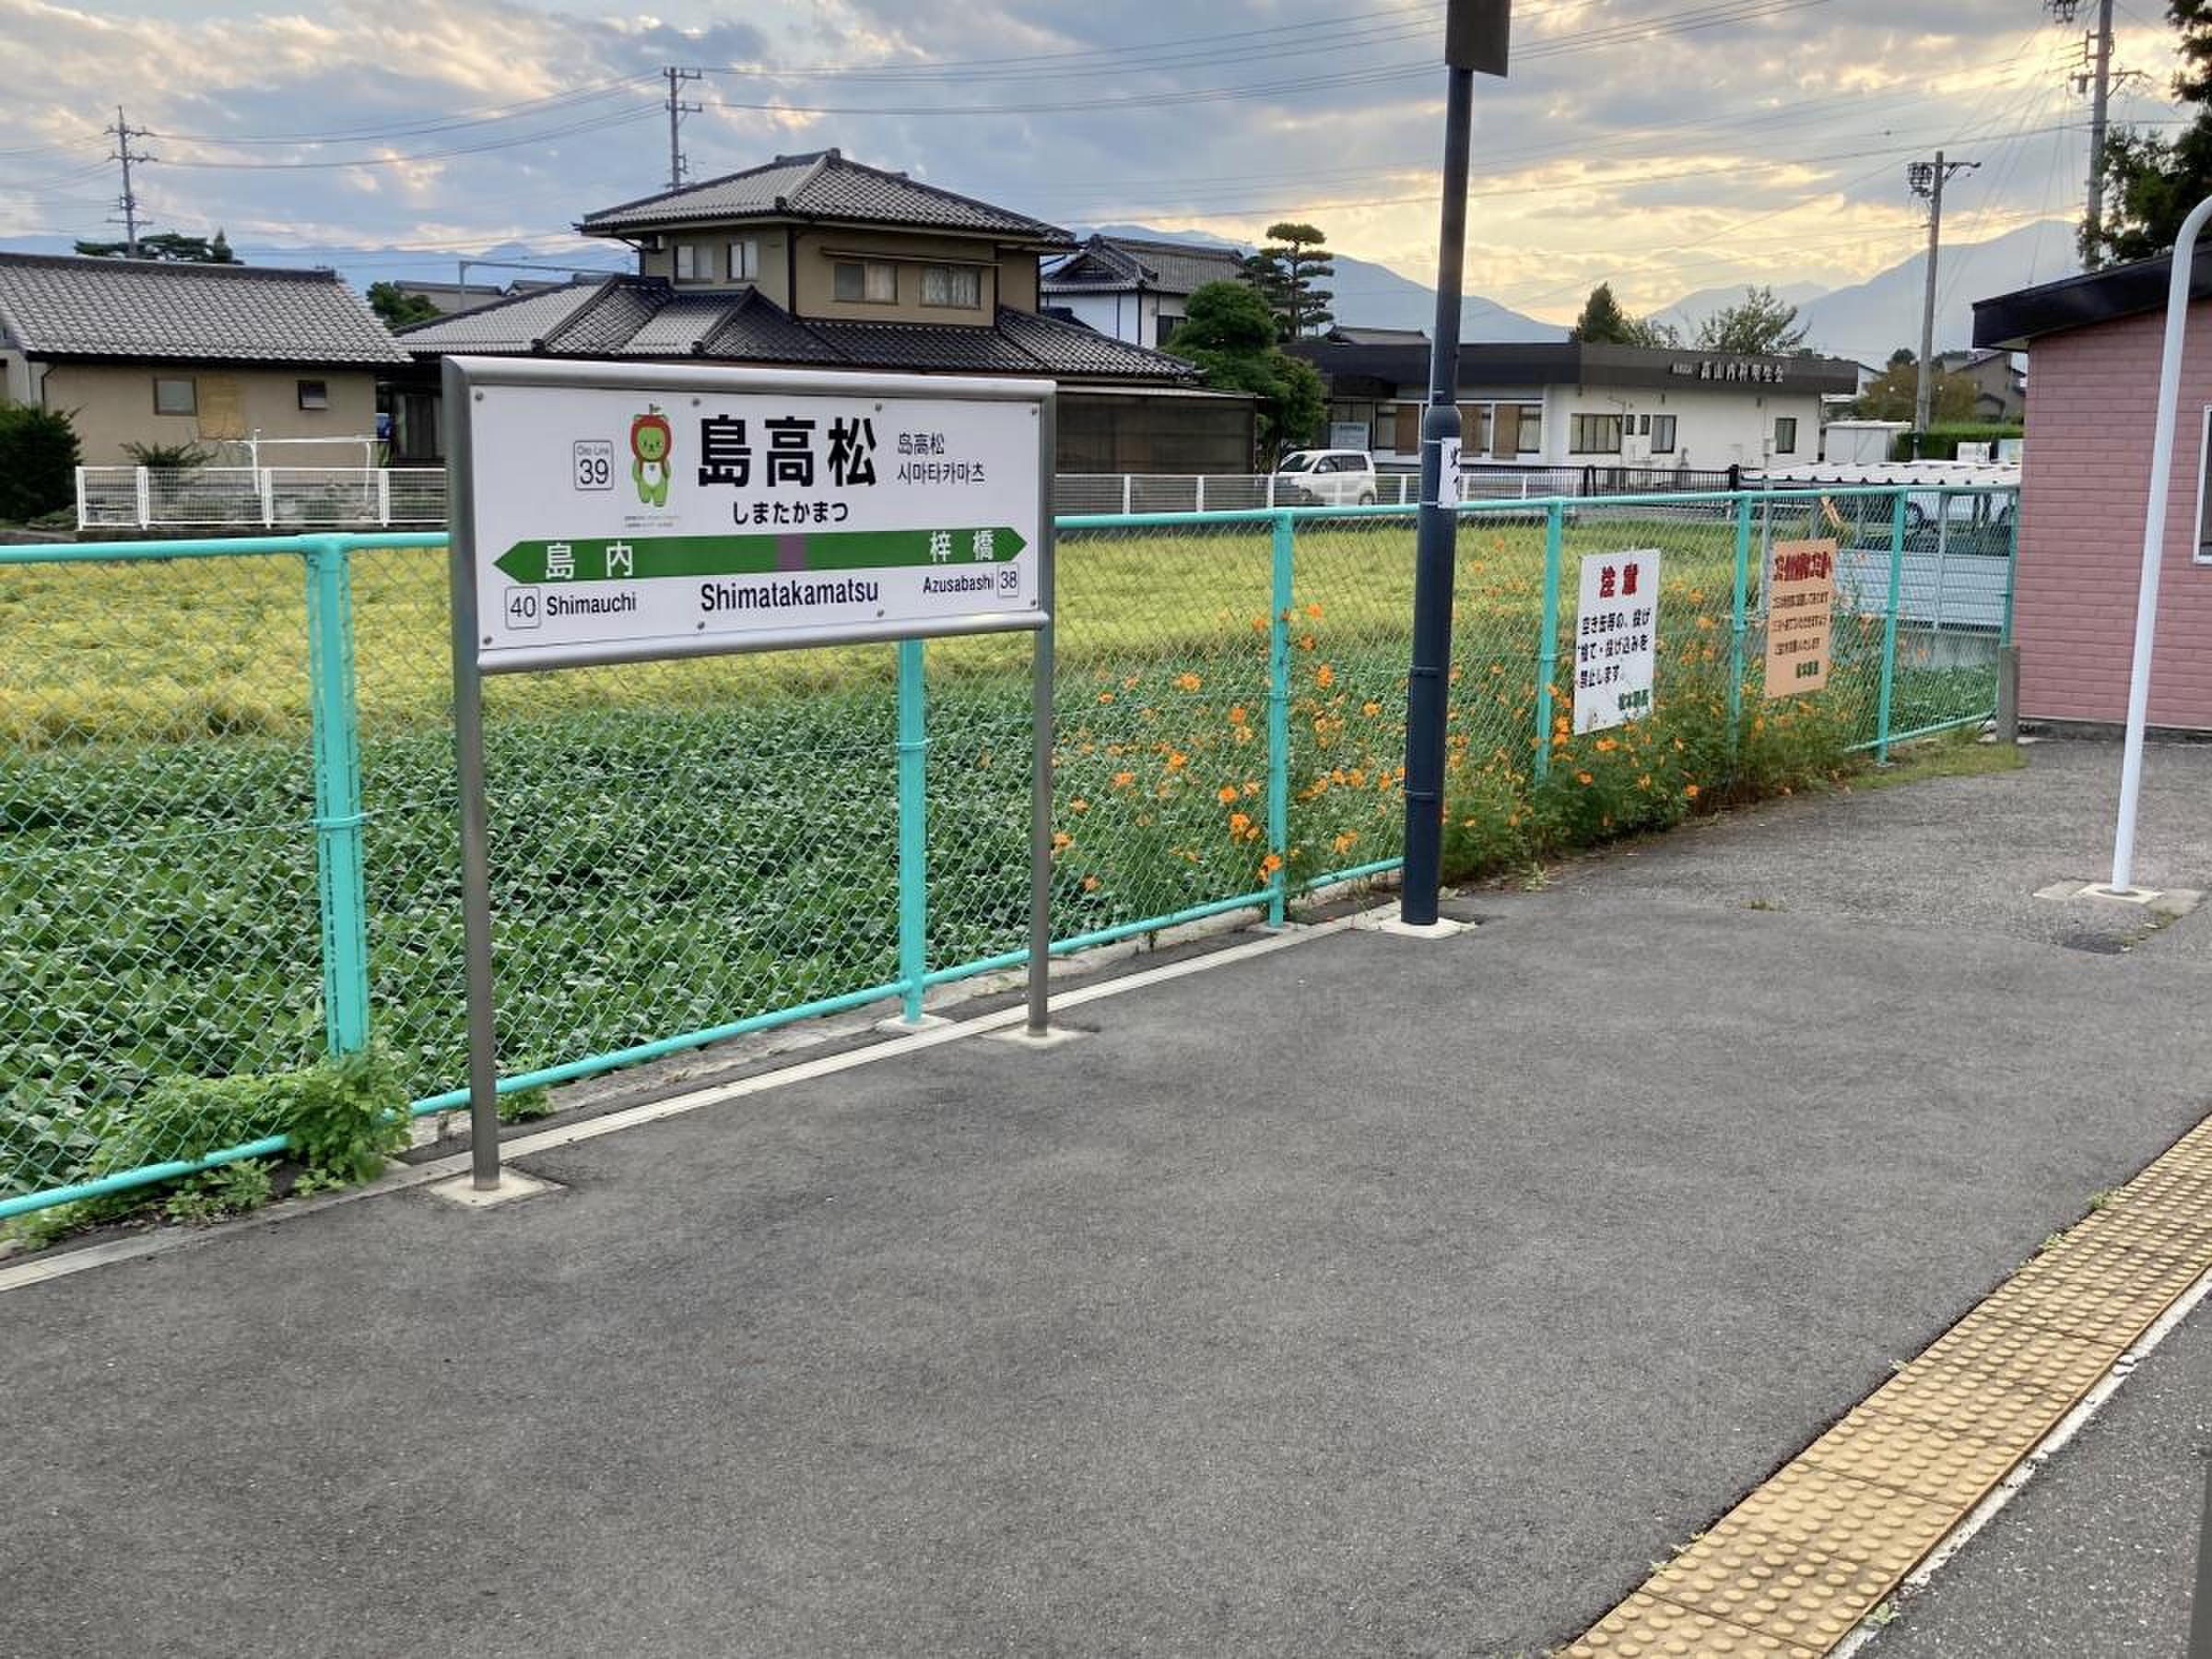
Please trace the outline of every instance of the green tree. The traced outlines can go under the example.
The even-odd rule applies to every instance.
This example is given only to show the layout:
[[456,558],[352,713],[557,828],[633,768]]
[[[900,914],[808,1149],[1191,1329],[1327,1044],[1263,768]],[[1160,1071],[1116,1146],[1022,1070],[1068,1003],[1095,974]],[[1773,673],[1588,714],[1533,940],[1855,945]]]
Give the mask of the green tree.
[[1608,283],[1600,283],[1590,294],[1576,323],[1570,331],[1570,340],[1589,344],[1629,344],[1630,319],[1618,305]]
[[[136,258],[175,263],[239,264],[228,242],[224,232],[219,227],[212,238],[192,237],[174,232],[155,232],[138,237]],[[74,246],[77,255],[100,258],[125,258],[132,256],[128,241],[78,241]]]
[[2177,30],[2180,63],[2171,90],[2194,116],[2186,129],[2171,138],[2151,130],[2117,128],[2108,133],[2101,171],[2105,184],[2103,219],[2098,228],[2083,224],[2077,237],[2085,263],[2092,268],[2105,262],[2147,258],[2169,250],[2188,210],[2212,192],[2212,0],[2169,0],[2168,18]]
[[1277,317],[1277,336],[1284,341],[1326,330],[1335,320],[1328,307],[1334,293],[1316,285],[1335,276],[1333,257],[1325,248],[1325,234],[1314,225],[1286,220],[1267,227],[1267,241],[1246,263],[1247,276]]
[[1698,326],[1694,338],[1695,348],[1740,355],[1764,355],[1793,352],[1801,347],[1810,329],[1797,322],[1797,308],[1779,299],[1770,287],[1747,287],[1744,300],[1707,316]]
[[1188,298],[1186,317],[1164,344],[1163,349],[1199,367],[1209,388],[1248,392],[1258,397],[1260,447],[1270,461],[1280,450],[1310,441],[1320,429],[1324,407],[1324,387],[1313,364],[1282,352],[1277,344],[1277,318],[1263,296],[1244,283],[1225,280],[1202,285]]
[[371,284],[366,290],[366,297],[371,308],[389,328],[396,329],[413,324],[429,320],[441,314],[436,305],[424,295],[403,293],[394,281],[378,281]]
[[0,404],[0,521],[23,524],[68,507],[75,498],[75,470],[80,458],[78,439],[67,414],[26,405]]
[[1652,348],[1678,347],[1681,343],[1679,333],[1673,325],[1653,318],[1633,318],[1622,310],[1613,294],[1609,283],[1602,283],[1593,289],[1578,320],[1570,332],[1570,339],[1587,344],[1614,344]]
[[[1860,418],[1911,421],[1914,418],[1918,367],[1910,353],[1896,353],[1884,371],[1870,381],[1853,406],[1853,414]],[[1975,416],[1978,390],[1972,380],[1936,368],[1931,388],[1931,425],[1971,420]]]

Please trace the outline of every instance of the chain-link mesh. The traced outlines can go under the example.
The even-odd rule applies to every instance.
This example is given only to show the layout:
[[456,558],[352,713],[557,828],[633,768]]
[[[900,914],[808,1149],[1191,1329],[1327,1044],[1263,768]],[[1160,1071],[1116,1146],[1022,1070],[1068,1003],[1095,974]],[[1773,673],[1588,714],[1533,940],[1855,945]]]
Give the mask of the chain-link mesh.
[[[326,1043],[308,595],[352,623],[371,1028],[419,1100],[458,1085],[465,1062],[445,557],[430,547],[350,552],[340,582],[316,589],[297,553],[0,566],[0,1203],[169,1156],[206,1152],[209,1125],[151,1129],[136,1107],[151,1083],[281,1070],[312,1060]],[[899,650],[884,645],[494,677],[485,687],[500,1066],[507,1075],[577,1063],[927,974],[942,981],[1022,949],[1029,915],[1030,637],[934,640],[920,653],[926,878],[904,895],[925,950],[901,960]],[[1987,715],[2009,606],[2011,494],[1912,492],[1899,505],[1896,496],[1566,502],[1483,501],[1459,524],[1448,713],[1447,857],[1463,872],[1678,818],[1703,799],[1820,776],[1841,752]],[[1401,853],[1413,512],[1069,527],[1058,537],[1053,923],[1060,940],[1112,936],[1386,866]],[[1652,547],[1662,554],[1653,713],[1622,727],[1573,733],[1577,575],[1583,556]],[[1831,675],[1818,696],[1765,695],[1765,573],[1772,544],[1814,536],[1840,542]],[[1556,627],[1544,650],[1549,538]],[[325,688],[337,633],[321,631]]]
[[0,1201],[191,1152],[204,1126],[134,1116],[149,1083],[283,1069],[314,1059],[323,1043],[302,561],[285,556],[0,566]]

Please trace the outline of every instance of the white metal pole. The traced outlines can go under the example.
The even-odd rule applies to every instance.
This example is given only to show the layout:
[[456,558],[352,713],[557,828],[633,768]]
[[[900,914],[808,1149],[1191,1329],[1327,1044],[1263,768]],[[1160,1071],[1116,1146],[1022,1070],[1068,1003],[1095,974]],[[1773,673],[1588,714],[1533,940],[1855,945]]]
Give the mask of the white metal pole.
[[2212,196],[2194,206],[2180,227],[2172,253],[2145,524],[2127,719],[2110,891],[2122,894],[2130,892],[2159,583],[2177,417],[2177,406],[2195,241],[2212,212]]

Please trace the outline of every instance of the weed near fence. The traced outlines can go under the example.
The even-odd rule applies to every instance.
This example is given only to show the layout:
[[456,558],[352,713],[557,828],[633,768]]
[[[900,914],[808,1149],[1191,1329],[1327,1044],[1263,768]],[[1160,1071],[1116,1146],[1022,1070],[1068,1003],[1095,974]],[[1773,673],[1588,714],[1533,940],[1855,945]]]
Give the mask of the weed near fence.
[[[333,829],[317,791],[304,582],[297,551],[0,568],[0,1211],[99,1172],[116,1123],[165,1081],[286,1073],[314,1063],[332,1041],[320,846],[358,832],[367,935],[367,1017],[410,1098],[432,1101],[461,1077],[460,952],[442,556],[387,544],[347,555],[360,823]],[[495,678],[487,688],[502,1066],[512,1075],[595,1065],[639,1045],[1018,959],[1026,924],[1027,643],[1010,638],[933,642],[922,678],[904,685],[885,646]],[[1277,905],[1304,884],[1390,866],[1399,850],[1411,520],[1392,514],[1166,522],[1074,521],[1061,536],[1054,932],[1064,941],[1115,935],[1210,909]],[[1810,504],[1736,500],[1660,509],[1587,504],[1465,517],[1454,605],[1451,853],[1463,873],[1668,821],[1733,794],[1802,786],[1879,733],[1980,718],[1991,705],[1990,633],[1908,632],[1860,594],[1839,619],[1836,675],[1820,699],[1762,700],[1757,540],[1806,528]],[[1546,584],[1581,554],[1642,545],[1665,553],[1659,711],[1649,722],[1581,737],[1556,729],[1571,700],[1572,599],[1543,650]],[[926,699],[927,959],[900,954],[897,773],[901,697]]]

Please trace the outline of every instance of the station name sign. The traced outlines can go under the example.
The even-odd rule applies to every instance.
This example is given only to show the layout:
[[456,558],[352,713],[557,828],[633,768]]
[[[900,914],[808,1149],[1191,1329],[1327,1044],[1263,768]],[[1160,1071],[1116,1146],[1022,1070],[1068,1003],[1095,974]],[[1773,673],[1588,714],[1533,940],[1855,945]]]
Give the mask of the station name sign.
[[1041,542],[1044,528],[1044,387],[986,382],[991,395],[961,395],[964,382],[901,377],[777,376],[741,369],[630,372],[594,364],[594,377],[510,379],[490,364],[466,377],[464,511],[477,586],[478,661],[485,671],[1041,626]]

